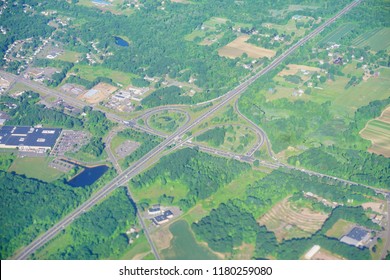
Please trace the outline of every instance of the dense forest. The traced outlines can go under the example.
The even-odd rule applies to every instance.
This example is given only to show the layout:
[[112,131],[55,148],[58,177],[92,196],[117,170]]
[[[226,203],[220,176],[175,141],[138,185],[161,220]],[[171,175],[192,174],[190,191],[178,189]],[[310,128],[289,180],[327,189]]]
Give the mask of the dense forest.
[[205,199],[222,187],[230,182],[245,170],[249,170],[251,165],[234,160],[212,156],[201,152],[196,149],[185,148],[174,153],[163,157],[153,168],[137,176],[131,180],[131,184],[136,188],[142,188],[152,183],[158,178],[162,180],[169,178],[172,180],[179,180],[189,187],[189,191],[185,198],[177,202],[182,209],[188,209],[194,206],[199,199]]
[[[63,244],[63,246],[52,252],[46,257],[49,259],[82,260],[118,258],[128,249],[129,243],[129,238],[125,233],[132,225],[136,223],[136,207],[133,201],[130,200],[127,194],[126,188],[122,187],[113,192],[111,196],[99,204],[94,206],[91,210],[84,214],[71,225],[64,233],[71,236],[72,244]],[[52,242],[56,242],[55,238]]]
[[49,228],[57,221],[67,213],[76,207],[90,195],[92,191],[106,182],[113,177],[113,172],[108,172],[94,184],[86,188],[74,188],[59,181],[48,183],[29,178],[11,173],[0,171],[0,182],[1,210],[2,214],[0,218],[1,230],[0,237],[1,259],[7,259],[19,248],[28,244],[41,233]]
[[294,156],[289,159],[289,163],[300,166],[304,166],[312,170],[343,178],[368,185],[376,186],[381,188],[390,189],[390,159],[379,155],[369,153],[365,151],[360,151],[349,149],[343,149],[332,146],[331,147],[313,148],[297,156]]

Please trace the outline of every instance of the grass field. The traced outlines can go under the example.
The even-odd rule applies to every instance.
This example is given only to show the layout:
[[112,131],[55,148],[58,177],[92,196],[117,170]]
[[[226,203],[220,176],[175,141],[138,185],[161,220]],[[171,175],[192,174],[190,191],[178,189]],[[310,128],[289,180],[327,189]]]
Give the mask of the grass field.
[[[134,242],[129,249],[129,250],[124,253],[120,258],[120,259],[125,260],[138,260],[143,259],[149,255],[151,251],[150,245],[149,244],[144,234],[142,234],[139,238],[134,240]],[[154,259],[154,255],[152,253],[152,259]]]
[[18,174],[25,175],[26,177],[33,178],[48,182],[52,182],[62,176],[64,173],[57,170],[48,166],[48,165],[52,158],[46,157],[25,157],[23,158],[16,158],[11,166],[8,171],[10,172],[14,172]]
[[341,219],[339,219],[333,226],[333,227],[326,232],[326,235],[330,237],[340,238],[347,233],[348,233],[349,230],[352,229],[355,224],[351,222]]
[[277,204],[268,212],[259,219],[260,224],[267,226],[267,229],[274,232],[278,240],[289,239],[303,237],[307,237],[321,228],[328,215],[320,213],[314,212],[306,208],[295,209],[289,202],[287,198]]
[[161,195],[165,194],[168,196],[174,196],[174,203],[179,201],[182,198],[186,197],[188,191],[188,187],[183,184],[182,182],[178,181],[172,181],[168,178],[166,178],[167,183],[166,181],[165,185],[159,178],[152,184],[150,186],[144,187],[141,189],[131,188],[134,197],[136,201],[143,199],[150,199],[152,204],[158,203],[158,199]]
[[363,48],[367,46],[369,46],[372,50],[376,51],[389,49],[390,45],[390,28],[386,27],[388,28],[377,28],[367,32],[363,34],[358,37],[352,42],[356,47]]
[[364,129],[360,133],[361,137],[368,140],[372,141],[372,146],[367,150],[370,152],[382,155],[386,157],[390,157],[390,107],[388,107],[382,114],[379,118],[369,121]]
[[119,83],[124,86],[130,85],[131,83],[131,79],[136,77],[136,75],[119,71],[109,69],[99,65],[98,66],[82,65],[75,65],[70,72],[76,73],[79,76],[84,79],[91,81],[95,80],[98,77],[104,77],[112,79],[114,82]]
[[317,72],[319,73],[321,70],[320,68],[303,65],[292,64],[288,64],[282,71],[277,74],[280,76],[294,75],[302,71],[307,71],[312,73],[310,74]]
[[342,117],[349,116],[350,119],[356,110],[361,107],[369,104],[371,101],[384,99],[388,97],[390,93],[390,68],[379,68],[380,76],[377,78],[371,78],[367,81],[363,81],[357,85],[349,88],[345,91],[345,86],[349,80],[347,77],[337,77],[335,82],[329,81],[322,85],[321,84],[322,89],[313,88],[310,96],[310,100],[321,103],[328,101],[332,102],[331,110],[335,113],[337,117]]
[[64,53],[57,57],[55,58],[58,60],[60,60],[74,63],[75,62],[81,57],[81,55],[80,53],[68,50],[65,50]]
[[160,131],[170,133],[174,132],[178,128],[186,121],[186,117],[185,114],[178,112],[174,112],[164,111],[151,116],[150,117],[147,121],[150,126],[154,129]]
[[181,260],[207,260],[218,259],[216,255],[215,255],[206,247],[197,243],[193,234],[187,222],[183,220],[180,220],[170,225],[169,229],[173,236],[170,247],[161,251],[162,259]]
[[275,51],[263,48],[258,47],[245,42],[249,39],[249,36],[245,35],[244,35],[237,38],[233,41],[218,50],[218,54],[221,56],[231,58],[235,58],[239,57],[243,54],[246,53],[249,57],[254,58],[260,58],[265,57],[272,58],[276,53]]
[[345,24],[336,29],[326,36],[319,42],[320,44],[325,43],[339,43],[340,39],[342,38],[349,33],[350,33],[355,26],[355,25],[351,23],[346,23],[348,24]]

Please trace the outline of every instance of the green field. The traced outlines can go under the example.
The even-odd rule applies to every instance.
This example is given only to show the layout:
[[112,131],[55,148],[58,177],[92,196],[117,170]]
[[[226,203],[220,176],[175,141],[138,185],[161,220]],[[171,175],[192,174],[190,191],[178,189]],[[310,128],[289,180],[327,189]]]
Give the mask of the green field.
[[57,57],[56,59],[59,60],[70,62],[74,63],[75,62],[81,57],[81,55],[80,53],[68,50],[65,50],[64,53]]
[[333,226],[333,227],[326,232],[326,235],[330,237],[338,238],[338,239],[340,238],[348,232],[348,230],[352,228],[355,224],[351,222],[341,219],[340,218]]
[[174,132],[178,128],[186,121],[186,116],[182,113],[178,112],[174,112],[164,111],[165,112],[158,113],[154,115],[153,115],[147,120],[149,125],[154,129],[160,131],[170,133]]
[[390,44],[390,28],[377,28],[363,34],[354,40],[352,43],[356,46],[360,48],[365,48],[363,47],[369,46],[372,50],[376,51],[385,50],[389,48]]
[[346,35],[346,34],[350,33],[355,26],[355,24],[350,23],[346,23],[348,24],[345,24],[336,29],[326,36],[319,42],[320,44],[325,43],[339,43],[340,39]]
[[346,90],[345,87],[349,80],[347,77],[337,77],[336,81],[330,82],[329,81],[322,85],[321,84],[322,89],[315,89],[314,87],[310,96],[310,100],[322,103],[326,101],[331,101],[332,103],[331,110],[339,117],[343,117],[347,116],[352,117],[354,112],[359,108],[363,106],[368,105],[370,101],[386,99],[390,94],[389,90],[390,86],[390,68],[379,68],[380,76],[377,78],[371,78],[367,81],[363,81],[356,86],[350,87]]
[[209,249],[197,243],[191,230],[187,222],[183,220],[179,220],[171,225],[169,229],[173,235],[173,238],[171,242],[171,246],[169,248],[162,250],[161,253],[164,259],[173,260],[207,260],[218,259]]
[[[136,239],[132,245],[129,249],[120,259],[126,260],[139,259],[144,259],[146,256],[149,259],[149,254],[151,250],[150,246],[145,236],[146,235],[141,235],[140,238]],[[150,259],[154,259],[154,255],[152,253],[152,258],[150,258]]]
[[135,200],[150,199],[152,204],[158,203],[158,198],[163,195],[172,196],[175,198],[173,203],[178,202],[181,198],[185,198],[188,192],[188,187],[179,181],[173,181],[167,178],[164,183],[159,178],[155,182],[148,186],[146,186],[141,189],[131,188]]
[[99,66],[81,65],[79,64],[72,68],[71,72],[75,73],[79,76],[84,79],[91,81],[95,80],[98,77],[104,77],[112,79],[114,82],[122,84],[124,86],[130,85],[131,83],[131,79],[136,77],[136,75],[119,71],[112,70],[104,67],[103,66]]
[[52,161],[52,158],[46,157],[26,157],[22,158],[16,158],[11,166],[8,171],[10,172],[14,172],[18,174],[25,175],[26,177],[33,178],[48,182],[51,182],[59,178],[64,174],[56,169],[48,167],[49,162]]

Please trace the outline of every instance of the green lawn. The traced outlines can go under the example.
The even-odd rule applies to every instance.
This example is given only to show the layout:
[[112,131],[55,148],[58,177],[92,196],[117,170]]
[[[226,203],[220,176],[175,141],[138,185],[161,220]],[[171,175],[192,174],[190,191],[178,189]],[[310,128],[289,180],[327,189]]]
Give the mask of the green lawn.
[[174,132],[178,128],[185,122],[187,118],[186,117],[183,113],[177,112],[173,112],[165,111],[151,116],[148,120],[149,125],[154,129],[160,131],[170,133]]
[[340,238],[344,235],[348,233],[347,231],[356,224],[353,223],[342,219],[339,219],[333,226],[333,227],[326,232],[326,235],[330,237]]
[[26,177],[33,178],[48,182],[52,182],[62,176],[64,173],[57,170],[48,166],[49,162],[53,159],[49,157],[25,157],[23,158],[16,158],[11,166],[8,171],[10,172],[14,171],[15,173],[25,175]]
[[73,243],[73,239],[71,234],[70,231],[66,231],[61,233],[52,240],[48,242],[45,246],[38,250],[34,255],[34,259],[43,260],[47,259],[48,257],[49,256],[53,254],[59,250],[63,250],[64,247]]
[[95,163],[104,161],[107,157],[107,154],[105,150],[104,150],[102,154],[98,157],[95,156],[91,154],[80,151],[79,151],[75,153],[66,153],[65,155],[67,156],[83,162],[88,163]]
[[65,50],[64,53],[56,58],[58,60],[60,60],[74,63],[75,62],[79,59],[81,55],[80,53],[68,50]]

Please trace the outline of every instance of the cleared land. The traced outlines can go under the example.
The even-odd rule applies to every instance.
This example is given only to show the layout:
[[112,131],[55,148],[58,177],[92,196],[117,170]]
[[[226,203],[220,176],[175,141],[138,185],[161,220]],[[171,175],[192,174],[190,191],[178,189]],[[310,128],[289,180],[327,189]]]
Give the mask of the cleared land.
[[270,230],[274,232],[278,240],[289,239],[309,236],[321,228],[328,215],[314,212],[306,208],[302,208],[298,210],[293,208],[287,198],[277,204],[268,212],[259,219],[259,223],[266,226],[268,230]]
[[326,235],[330,237],[334,237],[338,239],[339,239],[344,235],[348,233],[348,231],[352,229],[355,225],[354,223],[341,219],[339,219],[333,226],[333,227],[326,232]]
[[110,94],[111,94],[117,90],[117,88],[109,84],[103,83],[99,83],[89,91],[84,94],[79,98],[89,103],[94,104],[98,103],[104,100],[110,96]]
[[100,77],[104,77],[112,79],[113,81],[121,84],[124,86],[130,85],[131,83],[131,78],[137,77],[136,76],[136,75],[123,72],[109,69],[99,65],[95,66],[85,65],[81,65],[79,64],[72,68],[71,72],[74,72],[78,76],[82,78],[90,81],[94,81],[96,78]]
[[367,150],[370,152],[382,155],[386,157],[390,157],[390,107],[388,107],[382,114],[379,118],[368,122],[366,126],[360,133],[361,137],[368,140],[372,141],[372,146]]
[[321,103],[328,101],[332,102],[331,110],[338,116],[343,117],[347,115],[351,116],[357,109],[363,106],[368,105],[371,101],[384,99],[388,97],[390,93],[389,89],[390,87],[390,68],[379,68],[380,76],[377,78],[371,78],[367,81],[363,81],[357,85],[351,87],[346,90],[345,87],[349,80],[347,77],[337,77],[335,81],[328,81],[324,84],[321,85],[322,89],[312,88],[312,93],[310,96],[310,100]]
[[355,39],[353,42],[354,45],[360,48],[365,48],[363,47],[369,46],[372,50],[376,51],[389,49],[390,45],[390,28],[377,28],[363,34]]
[[43,181],[50,182],[55,180],[62,176],[64,173],[56,169],[49,167],[48,165],[52,158],[44,157],[34,157],[30,158],[24,157],[26,158],[16,158],[11,166],[7,172],[16,172],[14,173],[25,175],[26,177],[38,179]]
[[283,76],[294,75],[300,72],[301,71],[316,72],[320,72],[321,70],[320,68],[303,65],[292,64],[288,64],[285,69],[278,73],[279,76]]
[[275,56],[276,52],[273,50],[262,48],[252,45],[246,42],[249,38],[248,34],[237,38],[236,39],[225,46],[218,50],[218,55],[230,58],[235,58],[239,57],[243,54],[246,53],[249,57],[256,58],[268,57],[269,58]]
[[343,259],[334,255],[328,251],[321,248],[320,251],[315,254],[311,259],[312,260],[340,260]]

